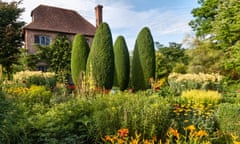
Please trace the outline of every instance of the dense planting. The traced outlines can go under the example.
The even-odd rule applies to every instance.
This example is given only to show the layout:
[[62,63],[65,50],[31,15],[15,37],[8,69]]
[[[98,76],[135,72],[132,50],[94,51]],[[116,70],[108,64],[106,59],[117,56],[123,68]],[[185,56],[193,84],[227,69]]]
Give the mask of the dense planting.
[[[239,130],[238,123],[239,119],[238,114],[240,101],[239,96],[231,97],[222,95],[218,91],[195,90],[183,90],[181,96],[168,95],[161,92],[167,85],[161,85],[160,91],[148,92],[149,91],[133,93],[118,91],[114,93],[105,94],[99,93],[93,89],[91,93],[83,93],[87,96],[76,95],[73,97],[65,91],[63,85],[58,85],[51,91],[45,86],[36,86],[32,85],[29,87],[16,81],[5,81],[1,83],[0,96],[1,100],[0,104],[2,108],[0,116],[0,133],[1,143],[52,143],[104,143],[122,141],[129,143],[134,141],[156,143],[164,142],[169,143],[188,143],[192,141],[199,143],[217,143],[220,141],[232,143],[239,141]],[[231,104],[227,101],[229,97]]]

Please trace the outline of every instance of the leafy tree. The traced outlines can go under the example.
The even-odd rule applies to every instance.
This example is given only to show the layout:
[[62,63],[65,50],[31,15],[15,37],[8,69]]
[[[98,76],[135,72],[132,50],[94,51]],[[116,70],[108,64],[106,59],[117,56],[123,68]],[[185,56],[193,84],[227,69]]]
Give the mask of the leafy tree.
[[156,66],[155,61],[155,52],[153,39],[150,31],[149,28],[145,27],[140,31],[140,32],[137,37],[135,44],[135,47],[133,52],[132,69],[132,85],[135,91],[136,90],[143,90],[149,88],[150,86],[149,80],[152,78],[154,79],[155,77],[155,70]]
[[68,71],[70,70],[71,52],[71,41],[66,37],[68,36],[62,35],[58,35],[51,45],[50,47],[51,49],[51,54],[50,59],[51,57],[50,65],[53,70],[57,73],[59,72]]
[[129,54],[127,46],[125,40],[123,36],[118,36],[116,40],[114,46],[114,53],[115,71],[115,75],[114,77],[115,85],[120,87],[120,90],[123,90],[127,88],[128,87],[130,71],[130,65]]
[[62,35],[60,33],[51,44],[52,45],[46,46],[42,46],[38,45],[36,46],[38,50],[37,51],[35,55],[31,55],[27,58],[35,60],[36,63],[43,62],[50,66],[50,70],[54,71],[62,81],[63,80],[67,77],[66,76],[70,74],[71,52],[71,42],[66,35]]
[[86,71],[86,66],[89,53],[90,49],[86,39],[85,40],[85,36],[80,34],[76,34],[78,35],[75,35],[73,42],[71,57],[71,71],[74,84],[78,84],[80,79],[80,75],[81,73]]
[[211,33],[213,27],[212,23],[211,25],[212,21],[214,21],[216,14],[217,16],[218,10],[218,2],[221,0],[198,0],[198,2],[201,6],[202,7],[195,8],[192,10],[192,14],[195,19],[191,21],[190,21],[189,25],[191,26],[194,31],[196,31],[196,35],[204,38],[206,36]]
[[10,3],[8,3],[0,1],[0,63],[3,67],[4,68],[4,72],[7,73],[9,79],[11,77],[10,76],[13,71],[13,64],[18,64],[18,60],[20,52],[19,49],[22,45],[21,34],[21,28],[24,24],[24,22],[22,21],[18,21],[19,18],[24,9],[18,7],[21,2],[16,2],[14,1]]
[[238,63],[238,60],[233,60],[233,55],[236,59],[239,56],[237,52],[238,50],[238,46],[240,38],[240,17],[239,13],[240,1],[238,0],[202,0],[198,2],[200,3],[201,7],[192,10],[192,12],[195,19],[189,23],[196,32],[197,36],[205,36],[203,40],[206,40],[207,36],[211,43],[216,47],[222,50],[224,62],[222,64],[222,68],[221,72],[235,79],[240,77],[240,71],[237,67]]
[[201,41],[199,40],[196,44],[194,49],[191,49],[187,51],[187,56],[188,54],[189,58],[188,72],[193,73],[197,73],[201,72],[206,73],[217,73],[221,72],[222,66],[222,58],[223,52],[215,47],[217,46],[208,41]]
[[97,86],[104,89],[111,89],[113,85],[114,73],[114,58],[113,45],[111,32],[109,27],[107,23],[101,23],[96,31],[90,51],[89,56],[87,63],[87,74],[93,73],[92,74],[93,78],[96,86]]
[[182,48],[182,45],[177,43],[171,42],[170,42],[168,47],[162,45],[158,45],[158,49],[156,53],[156,78],[160,78],[168,76],[171,72],[185,73],[187,70],[186,66],[188,63],[188,57],[185,52],[186,50]]

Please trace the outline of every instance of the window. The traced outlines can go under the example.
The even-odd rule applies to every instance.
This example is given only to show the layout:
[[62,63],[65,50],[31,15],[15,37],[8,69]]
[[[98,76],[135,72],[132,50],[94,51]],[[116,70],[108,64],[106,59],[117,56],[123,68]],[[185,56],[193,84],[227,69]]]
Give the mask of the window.
[[43,65],[39,65],[38,67],[37,65],[37,69],[38,71],[47,72],[47,66]]
[[36,35],[34,37],[34,43],[37,44],[44,46],[50,45],[50,36]]

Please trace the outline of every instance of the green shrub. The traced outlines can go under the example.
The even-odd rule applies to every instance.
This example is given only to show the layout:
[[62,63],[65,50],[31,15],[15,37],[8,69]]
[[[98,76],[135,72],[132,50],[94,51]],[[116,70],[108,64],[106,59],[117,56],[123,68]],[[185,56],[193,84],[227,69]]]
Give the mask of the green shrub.
[[111,89],[113,85],[114,73],[114,56],[112,38],[111,32],[109,27],[107,23],[101,23],[97,30],[90,50],[89,57],[87,63],[87,75],[89,75],[89,73],[92,73],[95,84],[98,87],[106,89]]
[[180,95],[182,91],[187,90],[195,89],[212,90],[222,91],[222,85],[221,81],[223,77],[221,75],[217,74],[206,74],[202,73],[196,74],[185,74],[171,73],[168,77],[168,81],[171,91],[172,91],[176,94],[174,95]]
[[240,104],[235,104],[223,103],[219,105],[216,115],[218,120],[220,131],[221,131],[228,134],[232,134],[238,137],[240,141]]
[[123,36],[118,36],[114,45],[114,54],[115,70],[114,81],[115,85],[120,87],[120,90],[124,90],[128,87],[130,72],[130,65],[129,54],[127,46],[125,40]]
[[132,68],[132,85],[135,91],[136,90],[144,90],[150,88],[150,83],[149,81],[152,77],[154,80],[155,76],[155,66],[156,68],[155,59],[155,52],[153,39],[150,30],[146,27],[144,27],[140,32],[137,37],[133,53]]
[[72,78],[75,85],[78,85],[80,80],[80,77],[81,73],[85,73],[86,69],[87,60],[89,53],[90,49],[86,39],[85,40],[85,36],[80,34],[76,34],[78,35],[75,35],[73,42],[71,57],[71,68]]
[[32,124],[31,129],[28,130],[27,134],[30,141],[30,143],[56,143],[60,144],[73,143],[93,143],[91,140],[91,135],[88,130],[87,126],[89,122],[89,117],[91,114],[91,108],[88,108],[89,104],[87,101],[73,99],[67,102],[58,104],[54,106],[45,112],[40,114],[39,112],[35,111],[35,112],[29,119],[30,123]]
[[114,134],[114,132],[121,128],[127,128],[129,131],[129,136],[135,136],[136,131],[142,134],[142,138],[150,138],[156,135],[158,137],[163,137],[166,132],[168,127],[170,123],[168,116],[170,109],[170,107],[164,99],[158,96],[151,96],[147,97],[144,93],[131,94],[127,94],[123,95],[121,93],[113,96],[109,95],[110,96],[98,97],[96,100],[92,101],[92,106],[94,107],[93,120],[95,124],[95,130],[104,135],[109,135]]

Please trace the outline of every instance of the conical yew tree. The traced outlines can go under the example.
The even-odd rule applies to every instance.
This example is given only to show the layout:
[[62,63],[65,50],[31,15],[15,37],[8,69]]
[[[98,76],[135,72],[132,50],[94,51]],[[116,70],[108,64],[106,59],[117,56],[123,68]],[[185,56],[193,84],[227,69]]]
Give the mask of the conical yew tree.
[[132,68],[132,85],[135,91],[136,90],[144,90],[148,88],[150,88],[150,79],[155,77],[155,55],[154,42],[150,31],[149,28],[145,27],[140,31],[140,32],[137,37],[133,53]]
[[100,88],[105,89],[111,89],[113,85],[114,71],[114,58],[113,45],[111,32],[109,27],[107,23],[101,23],[97,29],[90,51],[89,56],[87,63],[87,71],[88,75],[92,74],[95,85]]
[[121,89],[119,90],[124,90],[128,87],[129,79],[130,67],[129,54],[127,46],[125,40],[123,36],[118,36],[114,44],[114,56],[115,68],[114,81],[114,85],[118,86]]
[[89,53],[90,49],[86,39],[84,35],[78,34],[76,35],[75,36],[73,42],[71,57],[71,68],[72,78],[75,85],[78,85],[80,81],[81,73],[85,73],[86,69],[86,66]]

